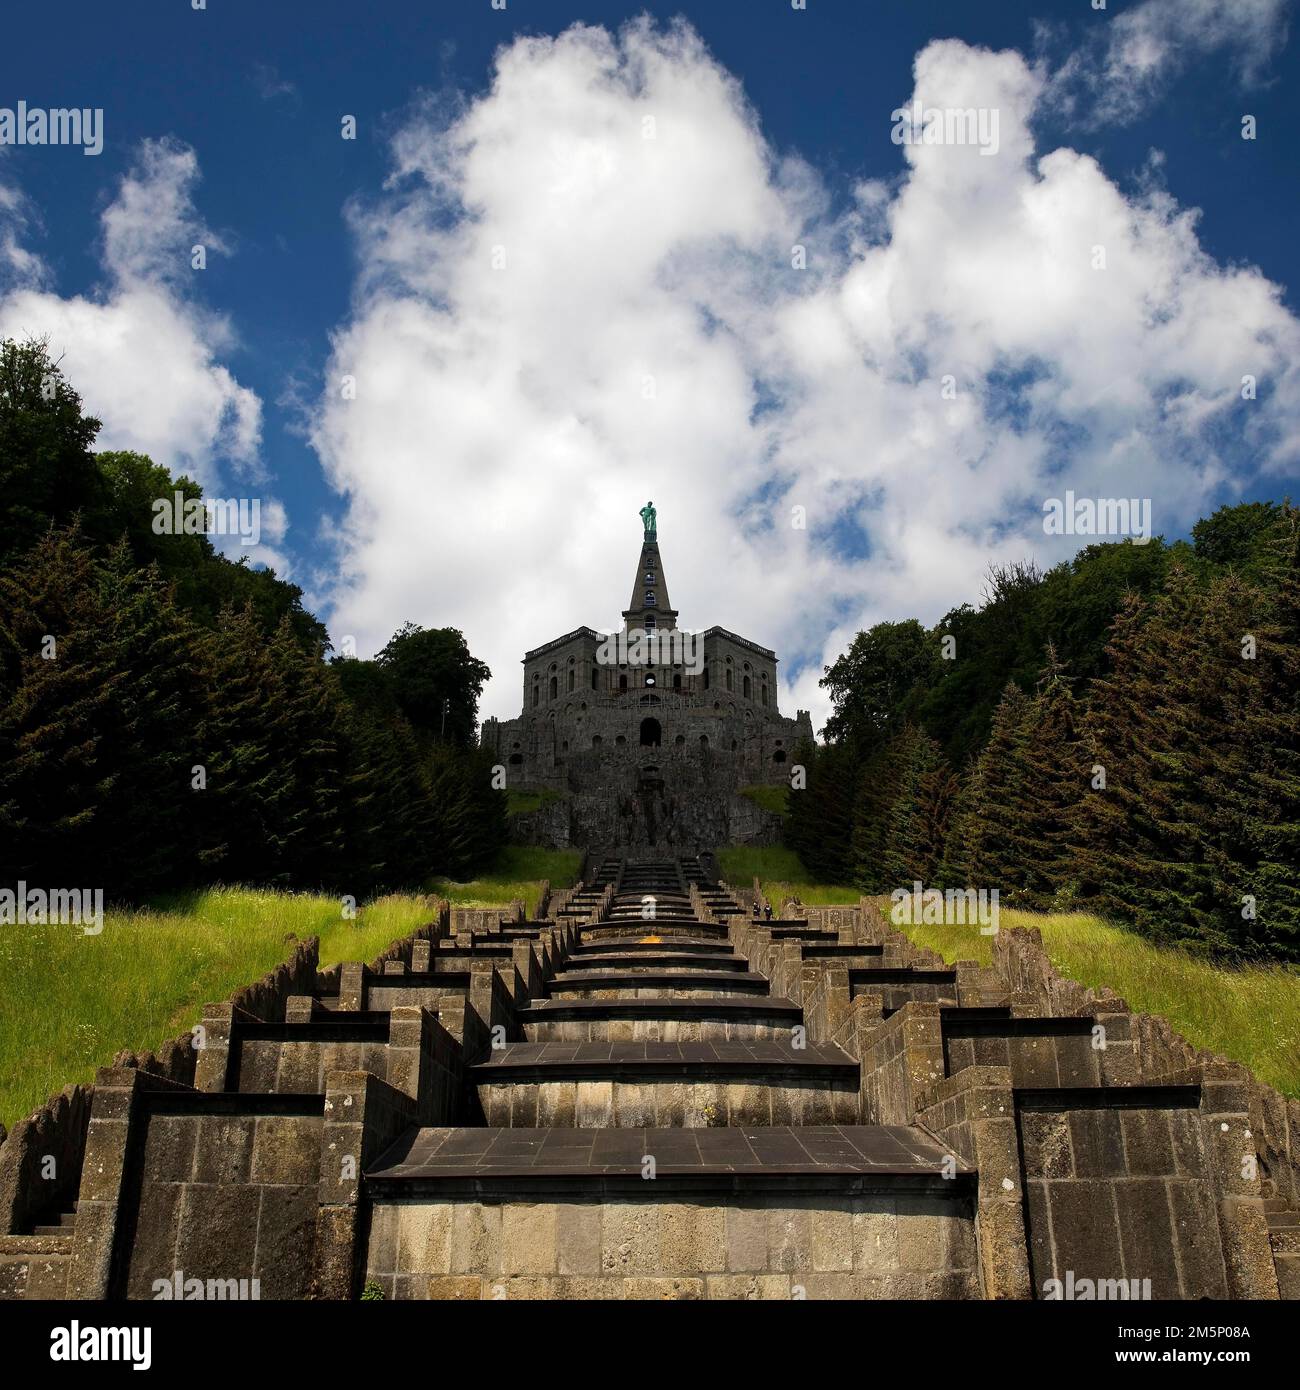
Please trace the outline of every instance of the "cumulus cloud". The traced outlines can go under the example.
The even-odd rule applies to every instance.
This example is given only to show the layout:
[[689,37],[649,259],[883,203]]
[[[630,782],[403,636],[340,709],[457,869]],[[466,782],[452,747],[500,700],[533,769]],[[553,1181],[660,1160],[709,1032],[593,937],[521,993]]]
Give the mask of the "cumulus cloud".
[[0,337],[46,336],[90,411],[104,422],[97,446],[105,449],[136,449],[213,490],[227,461],[246,478],[258,478],[262,402],[218,359],[236,345],[229,320],[204,308],[190,291],[192,246],[202,244],[209,254],[226,250],[221,238],[203,225],[192,202],[199,167],[193,150],[171,139],[143,142],[135,165],[122,179],[101,217],[101,257],[105,283],[94,293],[62,298],[31,251],[5,249],[16,243],[22,224],[10,221],[14,243],[6,242],[5,197],[0,191],[0,276],[8,263],[10,274],[0,280]]
[[[1156,188],[1126,196],[1086,154],[1036,148],[1031,129],[1051,79],[1020,56],[942,40],[917,55],[912,96],[925,106],[996,109],[1000,144],[993,158],[968,145],[903,144],[897,180],[861,186],[849,212],[834,217],[815,171],[772,150],[742,92],[688,26],[639,21],[614,34],[582,26],[501,49],[490,89],[474,101],[422,106],[395,138],[389,187],[349,210],[361,266],[352,313],[338,329],[311,436],[331,482],[348,500],[336,545],[333,629],[373,651],[403,618],[460,625],[494,672],[485,712],[518,713],[522,651],[580,625],[615,626],[639,549],[638,506],[653,496],[673,599],[689,627],[719,623],[777,649],[788,674],[781,702],[827,712],[816,678],[861,625],[914,613],[929,622],[977,592],[988,562],[1034,555],[1048,564],[1088,539],[1045,537],[1042,502],[1060,494],[1151,497],[1157,531],[1186,526],[1225,482],[1295,466],[1300,335],[1275,286],[1253,268],[1219,266],[1197,244],[1196,215]],[[1240,399],[1245,375],[1259,380],[1257,400]],[[888,139],[889,111],[872,138]]]

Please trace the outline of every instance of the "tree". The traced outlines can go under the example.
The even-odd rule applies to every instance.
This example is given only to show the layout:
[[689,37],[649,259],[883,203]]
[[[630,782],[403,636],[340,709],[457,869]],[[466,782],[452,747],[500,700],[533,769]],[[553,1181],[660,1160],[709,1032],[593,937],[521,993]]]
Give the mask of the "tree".
[[897,791],[885,817],[882,863],[883,886],[875,892],[910,886],[916,881],[931,885],[937,874],[956,787],[952,772],[942,757],[938,744],[922,731],[911,726],[896,740],[902,744]]
[[967,872],[964,886],[1007,889],[1018,883],[1022,847],[1013,825],[1020,778],[1019,750],[1029,702],[1021,688],[1009,682],[996,709],[988,741],[972,770],[969,803],[960,826],[961,842],[952,859],[963,863]]
[[473,744],[477,724],[478,704],[484,683],[491,677],[490,669],[471,655],[462,633],[453,627],[426,631],[410,621],[395,634],[377,656],[377,663],[390,675],[397,706],[418,732],[467,748]]
[[824,883],[842,883],[849,880],[855,794],[858,777],[858,764],[853,751],[845,745],[833,744],[818,748],[805,740],[795,751],[795,764],[805,766],[808,782],[804,789],[791,791],[788,798],[787,842],[798,854],[805,867]]
[[8,563],[13,557],[37,545],[52,523],[63,526],[80,512],[95,509],[101,498],[101,480],[90,451],[101,422],[83,413],[79,395],[64,378],[58,362],[51,358],[46,340],[34,339],[21,343],[0,339],[0,563]]
[[899,623],[883,622],[856,636],[848,651],[827,668],[820,684],[829,691],[834,708],[823,733],[828,742],[844,739],[856,744],[861,754],[867,755],[899,727],[905,704],[916,686],[927,678],[937,661],[936,644],[918,621],[911,619]]

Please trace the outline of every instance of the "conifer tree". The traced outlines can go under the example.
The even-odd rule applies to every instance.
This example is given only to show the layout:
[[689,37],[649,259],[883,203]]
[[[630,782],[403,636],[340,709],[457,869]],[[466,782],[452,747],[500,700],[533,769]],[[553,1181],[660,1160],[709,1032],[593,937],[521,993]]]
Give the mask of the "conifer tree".
[[897,794],[887,811],[885,843],[882,864],[886,892],[918,881],[930,886],[936,877],[955,790],[955,780],[941,753],[938,744],[920,729],[909,729],[903,742],[903,758]]
[[115,694],[102,725],[105,761],[111,768],[111,784],[95,843],[102,879],[117,894],[136,895],[190,881],[198,864],[199,824],[191,780],[201,732],[207,721],[211,688],[196,629],[175,604],[171,586],[163,581],[156,568],[135,569],[130,549],[123,540],[107,555],[100,582],[105,621],[99,637],[105,668],[113,671]]
[[1014,828],[1020,775],[1019,752],[1029,701],[1018,685],[1008,683],[995,711],[988,742],[977,759],[971,777],[971,792],[962,827],[963,843],[957,852],[966,869],[966,886],[1012,890],[1019,881],[1019,865],[1022,849]]
[[796,750],[795,762],[806,768],[807,786],[802,790],[792,790],[788,800],[787,843],[796,851],[807,870],[824,883],[842,883],[848,880],[852,842],[857,766],[853,751],[847,745],[835,744],[815,749],[805,742]]
[[876,894],[890,891],[899,884],[886,862],[892,811],[899,797],[918,734],[914,726],[907,724],[868,758],[859,776],[854,804],[851,846],[852,881],[863,893]]
[[106,663],[103,636],[107,619],[98,590],[92,556],[78,527],[48,532],[20,564],[0,573],[0,856],[7,882],[19,878],[50,886],[102,887],[84,876],[100,871],[94,846],[112,784],[104,743],[121,677]]
[[1017,854],[1008,867],[1012,901],[1042,910],[1061,905],[1072,895],[1071,873],[1076,857],[1074,843],[1078,812],[1084,793],[1083,762],[1078,733],[1078,713],[1068,678],[1050,642],[1044,672],[1023,719],[1012,757],[1014,780],[1006,805],[1008,841]]

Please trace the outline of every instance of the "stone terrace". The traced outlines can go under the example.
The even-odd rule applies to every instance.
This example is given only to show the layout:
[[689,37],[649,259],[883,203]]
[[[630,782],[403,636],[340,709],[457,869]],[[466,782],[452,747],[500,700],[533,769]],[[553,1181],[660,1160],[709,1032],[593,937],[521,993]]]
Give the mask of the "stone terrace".
[[1122,1003],[1051,977],[1022,932],[995,944],[997,967],[945,963],[887,928],[870,902],[765,915],[760,893],[717,882],[708,859],[634,861],[594,854],[577,888],[545,895],[540,919],[460,908],[371,968],[356,963],[312,976],[274,1007],[210,1006],[191,1084],[130,1066],[100,1072],[74,1206],[0,1238],[0,1290],[17,1297],[148,1297],[160,1278],[259,1279],[263,1297],[356,1298],[367,1281],[391,1298],[1028,1298],[1049,1296],[1055,1280],[1138,1280],[1157,1298],[1296,1296],[1296,1175],[1283,1115],[1258,1117],[1260,1090],[1242,1068],[1182,1055]]

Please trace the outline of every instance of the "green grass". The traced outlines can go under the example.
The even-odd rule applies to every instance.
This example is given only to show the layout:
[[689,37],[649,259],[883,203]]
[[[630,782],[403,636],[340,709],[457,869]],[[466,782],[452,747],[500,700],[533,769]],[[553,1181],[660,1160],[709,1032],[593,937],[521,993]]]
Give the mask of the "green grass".
[[778,912],[785,898],[795,896],[807,905],[822,905],[857,902],[859,894],[852,886],[819,884],[812,881],[795,851],[780,847],[752,847],[748,846],[718,850],[717,857],[723,876],[733,886],[748,887],[756,875],[762,883],[764,892]]
[[538,791],[507,790],[507,814],[512,815],[521,814],[535,811],[546,805],[563,798],[563,793],[552,789],[543,789]]
[[[1300,973],[1281,967],[1225,968],[1177,950],[1158,947],[1130,932],[1085,913],[1042,914],[1003,908],[999,915],[1000,928],[1038,927],[1045,949],[1058,973],[1094,988],[1109,986],[1138,1011],[1163,1015],[1190,1043],[1247,1064],[1258,1078],[1290,1096],[1300,1096]],[[991,962],[993,940],[972,927],[934,924],[904,927],[913,941],[936,951],[947,960],[967,959]]]
[[763,809],[785,817],[788,813],[788,802],[789,786],[783,785],[756,785],[742,788],[741,793]]
[[542,880],[548,880],[556,888],[573,884],[582,863],[581,850],[552,850],[528,846],[506,846],[491,871],[465,882],[441,879],[432,880],[426,885],[429,893],[446,898],[457,905],[474,907],[504,905],[515,898],[523,898],[527,915],[534,915],[539,904]]
[[103,933],[89,937],[73,926],[9,927],[0,932],[0,1121],[11,1125],[70,1082],[86,1082],[120,1050],[153,1050],[198,1022],[204,1002],[223,1000],[243,985],[254,982],[292,952],[286,937],[320,937],[322,967],[346,959],[371,960],[388,945],[434,918],[434,900],[417,896],[389,896],[362,907],[354,919],[342,918],[339,899],[226,887],[160,900],[152,909],[105,913]]
[[89,937],[72,927],[11,927],[0,930],[0,1121],[10,1126],[68,1083],[89,1081],[119,1050],[153,1050],[198,1022],[203,1003],[222,1000],[266,973],[291,953],[294,938],[319,937],[321,967],[343,960],[371,960],[393,942],[433,919],[438,896],[466,905],[504,905],[517,896],[535,913],[543,878],[559,887],[574,882],[582,853],[511,846],[504,851],[491,871],[468,883],[431,882],[427,895],[392,895],[363,906],[354,919],[343,918],[339,899],[234,887],[215,888],[159,900],[148,909],[105,913],[103,933]]
[[[1258,1078],[1290,1096],[1300,1096],[1300,972],[1282,967],[1228,968],[1177,950],[1155,946],[1136,934],[1086,913],[1043,914],[1003,908],[999,917],[1000,928],[1035,927],[1041,931],[1044,947],[1058,973],[1094,988],[1110,987],[1137,1011],[1163,1015],[1191,1044],[1247,1064]],[[735,886],[747,886],[757,874],[767,895],[778,907],[785,896],[796,896],[809,906],[857,902],[860,893],[852,886],[811,884],[798,856],[786,848],[740,848],[717,851],[724,878]],[[992,939],[970,926],[922,924],[902,928],[916,944],[935,950],[947,960],[976,960],[986,965],[992,962]],[[889,901],[881,900],[887,916]]]

